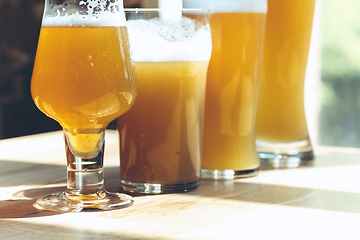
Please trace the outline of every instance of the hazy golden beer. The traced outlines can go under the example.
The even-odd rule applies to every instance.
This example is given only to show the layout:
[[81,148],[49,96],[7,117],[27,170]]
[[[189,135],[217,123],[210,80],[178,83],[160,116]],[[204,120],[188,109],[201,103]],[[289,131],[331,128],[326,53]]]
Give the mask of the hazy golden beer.
[[106,128],[110,121],[116,118],[128,110],[131,106],[136,87],[124,78],[133,77],[134,70],[128,67],[128,62],[131,62],[126,27],[71,27],[45,26],[41,28],[31,85],[31,90],[33,99],[38,108],[53,119],[57,120],[72,139],[74,152],[85,152],[96,147],[102,129]]
[[266,1],[251,1],[247,0],[229,1],[197,1],[185,1],[187,7],[208,7],[212,10],[210,21],[213,45],[212,53],[207,76],[207,85],[206,90],[202,153],[202,161],[201,165],[203,178],[234,178],[255,175],[260,165],[255,143],[255,118],[262,63],[262,48],[266,14]]
[[[305,143],[298,145],[306,151],[311,151],[310,158],[312,154],[308,133],[304,109],[304,83],[312,26],[315,0],[269,0],[266,28],[263,70],[256,126],[256,136],[260,153],[273,153],[276,155],[282,154],[291,156],[292,154],[296,155],[303,150],[291,145],[287,146],[283,144],[294,142],[299,142],[303,141]],[[268,144],[282,144],[282,146],[276,145],[271,146]]]
[[[198,187],[200,182],[200,155],[206,79],[206,75],[211,52],[211,35],[208,21],[210,13],[205,11],[193,18],[199,21],[191,20],[192,11],[177,11],[171,12],[159,10],[161,17],[152,19],[130,21],[130,16],[128,11],[128,25],[131,47],[134,53],[135,64],[139,85],[138,97],[133,107],[116,121],[120,137],[120,161],[121,183],[125,190],[134,192],[153,193],[185,191]],[[145,10],[138,15],[133,12],[134,19],[150,16],[158,11],[149,12]],[[188,16],[182,18],[179,13]]]
[[202,156],[202,169],[217,170],[230,170],[243,171],[252,169],[256,169],[260,166],[255,144],[254,128],[258,91],[260,81],[262,36],[265,18],[265,13],[212,13],[211,18],[211,23],[213,38],[213,51],[211,60],[209,66],[207,82],[204,126]]
[[124,40],[123,35],[127,36],[126,27],[42,27],[39,40],[31,86],[33,99],[39,108],[45,113],[55,119],[65,128],[77,128],[88,129],[105,128],[109,122],[129,109],[134,90],[134,86],[121,80],[131,74],[127,68],[127,61],[130,61],[128,42]]

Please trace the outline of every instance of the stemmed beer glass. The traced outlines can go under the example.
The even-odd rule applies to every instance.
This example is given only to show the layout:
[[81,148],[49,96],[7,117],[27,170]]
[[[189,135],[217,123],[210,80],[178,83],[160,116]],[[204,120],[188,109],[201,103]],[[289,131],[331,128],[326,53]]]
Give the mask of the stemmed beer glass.
[[63,128],[67,160],[67,191],[42,197],[34,204],[35,208],[57,211],[80,211],[85,208],[107,210],[130,206],[133,201],[132,197],[124,194],[107,192],[104,188],[103,161],[105,129],[110,122],[124,113],[131,107],[136,96],[137,88],[137,81],[133,62],[131,58],[122,0],[46,0],[40,35],[31,84],[31,91],[33,99],[37,107],[48,116],[58,121]]

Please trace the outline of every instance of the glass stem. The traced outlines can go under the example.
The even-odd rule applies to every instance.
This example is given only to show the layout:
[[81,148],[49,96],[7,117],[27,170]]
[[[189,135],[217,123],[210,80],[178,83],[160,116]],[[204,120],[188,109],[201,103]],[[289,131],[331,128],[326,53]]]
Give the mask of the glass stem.
[[104,148],[105,144],[102,140],[103,143],[100,150],[98,156],[88,159],[81,158],[74,155],[71,150],[69,146],[67,138],[65,137],[66,148],[67,166],[67,185],[66,196],[68,199],[79,200],[91,200],[100,199],[105,197],[106,193],[104,189],[104,173],[103,166]]

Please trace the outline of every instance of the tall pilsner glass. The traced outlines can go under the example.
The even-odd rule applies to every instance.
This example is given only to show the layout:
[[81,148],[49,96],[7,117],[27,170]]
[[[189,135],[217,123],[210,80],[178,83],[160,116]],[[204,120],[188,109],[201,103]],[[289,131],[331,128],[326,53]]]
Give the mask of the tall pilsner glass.
[[256,133],[257,145],[262,166],[279,167],[296,167],[303,164],[307,164],[313,161],[314,157],[306,123],[304,107],[304,84],[313,18],[315,0],[269,0],[265,39],[263,71],[262,74],[262,82],[260,91],[256,127]]
[[212,179],[232,179],[257,175],[260,164],[255,142],[255,118],[260,82],[266,14],[267,8],[267,0],[201,0],[197,1],[189,0],[184,0],[184,7],[196,7],[209,8],[211,12],[210,24],[212,33],[213,47],[207,77],[202,155],[202,166],[201,177]]
[[46,0],[41,29],[31,84],[32,97],[37,107],[48,116],[59,122],[63,128],[67,160],[67,188],[65,192],[42,197],[35,204],[35,208],[57,211],[80,211],[85,208],[107,210],[129,206],[133,201],[132,197],[124,194],[110,193],[104,190],[103,161],[105,128],[114,119],[126,112],[131,106],[136,96],[137,82],[133,63],[130,55],[128,37],[125,22],[122,0],[91,0],[73,1]]
[[211,36],[209,22],[210,12],[206,10],[160,10],[142,9],[134,10],[126,9],[127,26],[139,83],[138,97],[132,109],[117,119],[117,124],[120,135],[120,161],[121,183],[125,191],[155,194],[156,193],[187,191],[198,187],[200,182],[200,155],[206,78],[206,74],[211,53]]

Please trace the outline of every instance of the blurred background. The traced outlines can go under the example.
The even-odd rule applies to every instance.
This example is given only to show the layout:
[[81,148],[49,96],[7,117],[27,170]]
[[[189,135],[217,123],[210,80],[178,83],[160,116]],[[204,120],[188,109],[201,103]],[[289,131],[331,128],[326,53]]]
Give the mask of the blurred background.
[[[360,85],[360,0],[317,0],[315,18],[307,72],[305,93],[306,99],[306,111],[310,135],[314,144],[334,146],[353,147],[360,147]],[[46,116],[38,110],[31,99],[30,88],[31,74],[35,56],[42,15],[44,0],[0,0],[0,139],[16,137],[62,129],[59,124]],[[158,0],[124,0],[124,7],[158,7]],[[109,127],[115,129],[115,124],[111,123]]]

